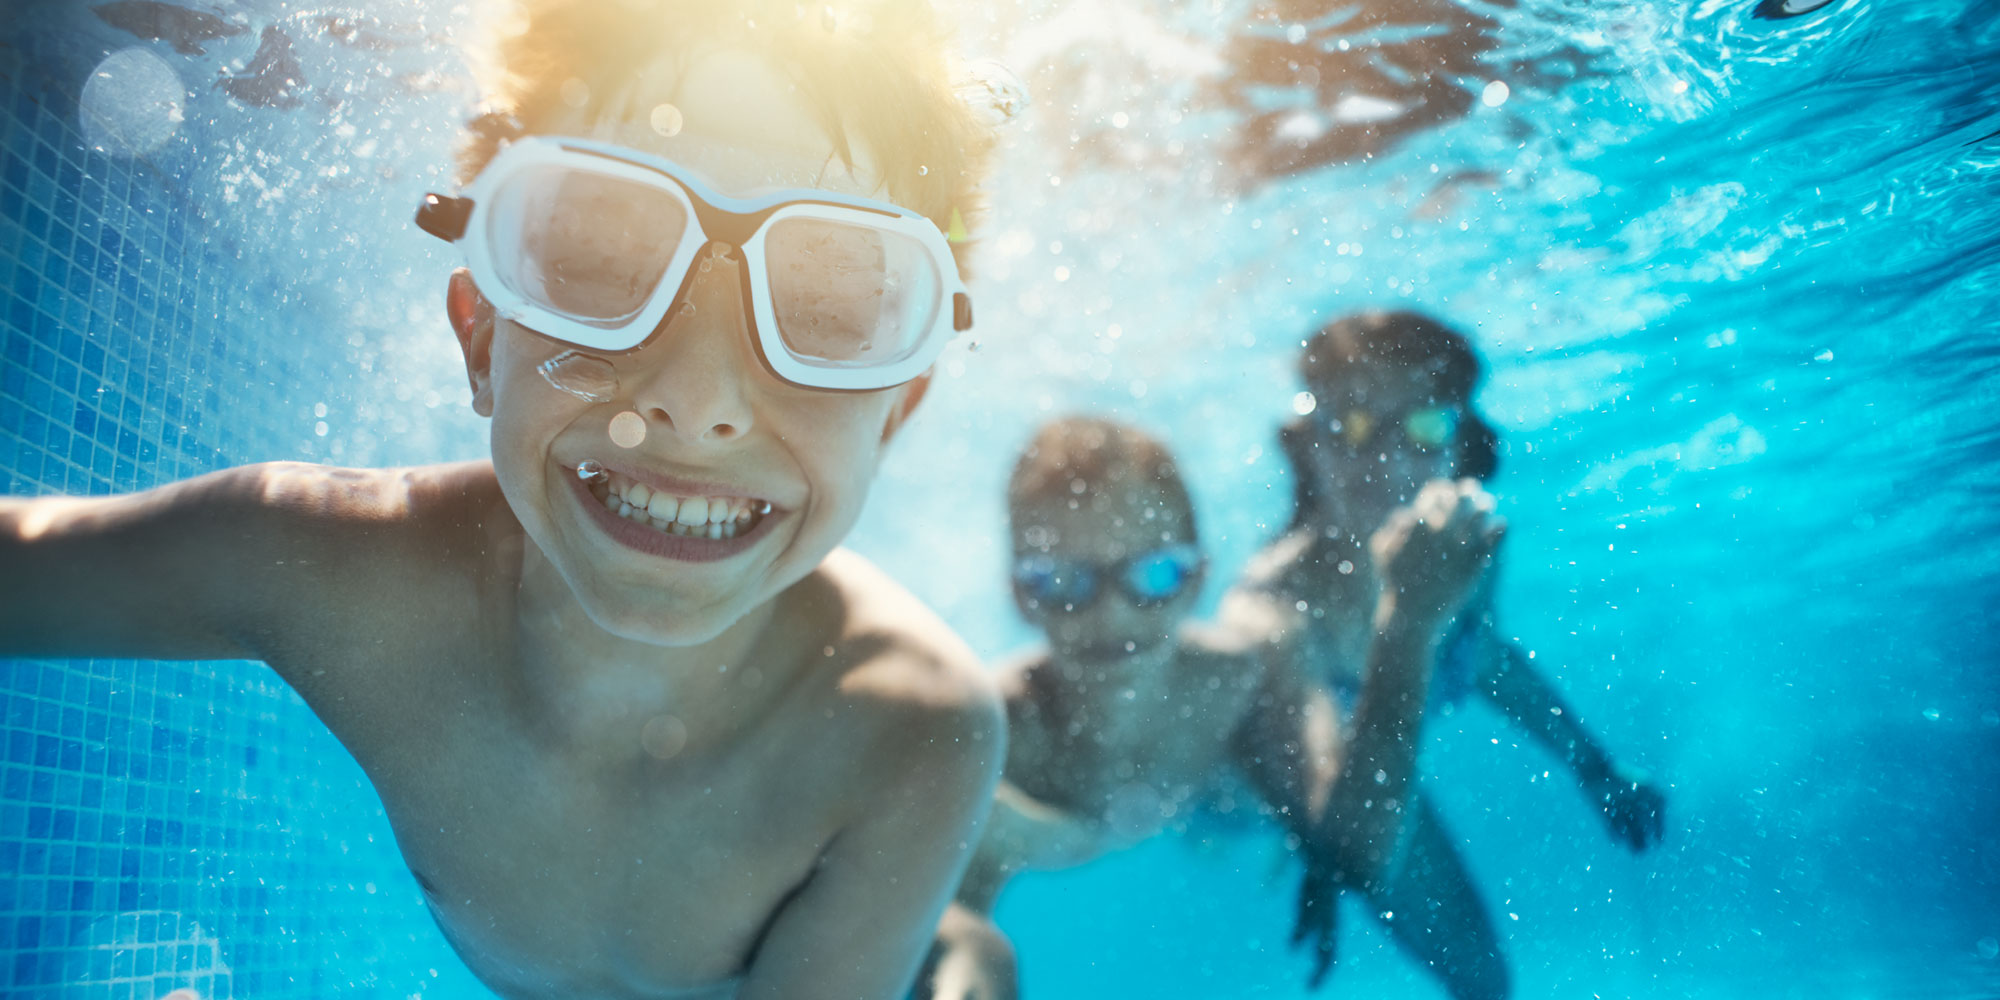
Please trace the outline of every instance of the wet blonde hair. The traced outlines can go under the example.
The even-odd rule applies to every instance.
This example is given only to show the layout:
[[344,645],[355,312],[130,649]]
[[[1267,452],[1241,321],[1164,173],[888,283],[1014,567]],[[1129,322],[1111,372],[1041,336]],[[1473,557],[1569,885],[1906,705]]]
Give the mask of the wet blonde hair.
[[760,55],[793,81],[851,169],[855,139],[874,155],[891,200],[924,215],[950,234],[955,210],[966,227],[975,222],[993,138],[990,124],[953,89],[960,69],[951,55],[950,33],[927,0],[845,0],[831,5],[790,0],[500,0],[490,9],[484,45],[468,53],[486,102],[486,112],[472,122],[457,158],[461,183],[475,177],[507,138],[544,131],[548,122],[568,111],[562,91],[580,84],[591,114],[628,115],[631,109],[604,106],[597,95],[615,95],[658,58],[737,48]]

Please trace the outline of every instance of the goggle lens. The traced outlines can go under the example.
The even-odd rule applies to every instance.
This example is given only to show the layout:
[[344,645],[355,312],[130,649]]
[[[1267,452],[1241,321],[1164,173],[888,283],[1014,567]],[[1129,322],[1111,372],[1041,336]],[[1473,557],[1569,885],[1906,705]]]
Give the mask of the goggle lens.
[[1045,608],[1081,607],[1092,602],[1098,593],[1095,573],[1088,566],[1068,560],[1059,560],[1045,556],[1032,556],[1022,559],[1016,566],[1014,578],[1017,585],[1030,600]]
[[940,278],[929,250],[910,236],[858,224],[811,217],[787,217],[773,221],[764,235],[764,259],[778,332],[787,349],[802,361],[821,367],[871,367],[899,362],[918,349],[935,322],[942,297]]
[[1458,417],[1455,409],[1442,407],[1431,407],[1412,412],[1404,421],[1406,435],[1412,443],[1424,448],[1437,448],[1448,444],[1457,435]]
[[690,214],[686,203],[667,189],[571,166],[540,166],[523,170],[497,192],[487,216],[491,245],[512,249],[496,255],[501,280],[529,303],[582,323],[612,329],[630,322],[654,296],[686,233]]
[[1141,554],[1128,562],[1121,580],[1129,595],[1142,604],[1155,604],[1169,600],[1181,593],[1196,574],[1201,564],[1200,554],[1191,546],[1175,546]]
[[[1400,422],[1406,439],[1420,449],[1430,450],[1446,446],[1456,438],[1459,426],[1459,415],[1456,407],[1441,407],[1418,408],[1404,416]],[[1337,423],[1336,428],[1350,447],[1358,450],[1373,445],[1382,419],[1364,410],[1349,411],[1344,420]]]
[[1100,566],[1078,561],[1039,555],[1025,557],[1015,564],[1014,581],[1024,595],[1042,608],[1052,610],[1076,610],[1092,604],[1099,595],[1099,574],[1113,575],[1126,596],[1138,605],[1155,605],[1178,597],[1199,573],[1203,559],[1194,545],[1180,544],[1140,553],[1120,563]]

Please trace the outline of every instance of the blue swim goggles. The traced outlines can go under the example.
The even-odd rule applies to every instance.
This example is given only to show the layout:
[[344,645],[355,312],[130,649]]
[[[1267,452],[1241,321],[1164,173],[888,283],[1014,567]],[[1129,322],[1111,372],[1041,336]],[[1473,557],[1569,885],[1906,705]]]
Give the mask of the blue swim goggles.
[[1083,610],[1093,604],[1103,593],[1102,580],[1112,580],[1136,606],[1154,606],[1174,599],[1199,577],[1205,567],[1205,558],[1195,544],[1179,543],[1142,552],[1113,563],[1093,563],[1041,554],[1026,555],[1017,560],[1012,575],[1017,594],[1034,608],[1067,612]]
[[736,259],[759,358],[777,379],[807,388],[856,391],[885,389],[914,379],[929,368],[955,332],[971,328],[971,304],[945,237],[928,218],[889,203],[812,189],[788,190],[746,198],[725,197],[672,161],[622,147],[573,138],[527,136],[508,144],[457,198],[430,194],[416,216],[419,227],[462,248],[473,279],[499,315],[547,337],[611,355],[640,348],[659,332],[711,254]]

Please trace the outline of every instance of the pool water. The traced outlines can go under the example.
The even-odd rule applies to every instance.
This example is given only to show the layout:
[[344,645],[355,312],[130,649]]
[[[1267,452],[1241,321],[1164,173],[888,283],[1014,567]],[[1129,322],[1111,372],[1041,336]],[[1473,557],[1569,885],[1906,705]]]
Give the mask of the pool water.
[[[968,8],[968,46],[1015,69],[1035,102],[1005,133],[978,262],[979,341],[950,350],[920,415],[895,447],[852,543],[937,606],[981,653],[997,657],[1033,641],[1006,594],[1002,486],[1016,448],[1044,418],[1093,410],[1153,428],[1180,454],[1216,568],[1204,606],[1288,516],[1291,485],[1273,433],[1294,407],[1293,352],[1320,319],[1368,307],[1422,308],[1470,332],[1490,367],[1478,402],[1504,436],[1496,493],[1510,522],[1499,613],[1611,750],[1670,785],[1666,842],[1637,857],[1615,846],[1559,766],[1479,703],[1430,719],[1422,770],[1490,908],[1521,996],[2000,997],[2000,420],[2000,4],[1837,1],[1794,17],[1760,17],[1757,2],[1465,4],[1467,32],[1354,34],[1391,57],[1401,44],[1449,69],[1419,97],[1354,92],[1317,117],[1241,84],[1246,37],[1290,39],[1292,24],[1250,21],[1248,5],[1121,2]],[[406,222],[424,191],[446,189],[450,142],[472,96],[448,44],[457,28],[445,3],[385,2],[337,29],[322,12],[256,0],[156,41],[77,5],[29,0],[0,32],[0,485],[13,493],[133,490],[230,464],[280,458],[377,465],[476,457],[485,449],[438,306],[451,258]],[[0,993],[63,996],[483,996],[431,925],[358,768],[260,664],[0,663]],[[998,908],[1032,997],[1304,997],[1305,957],[1286,952],[1297,865],[1256,825],[1210,823],[1071,872],[1022,876]],[[1332,991],[1441,997],[1351,902]],[[1273,110],[1290,134],[1330,137],[1310,162],[1246,139],[1243,118]]]

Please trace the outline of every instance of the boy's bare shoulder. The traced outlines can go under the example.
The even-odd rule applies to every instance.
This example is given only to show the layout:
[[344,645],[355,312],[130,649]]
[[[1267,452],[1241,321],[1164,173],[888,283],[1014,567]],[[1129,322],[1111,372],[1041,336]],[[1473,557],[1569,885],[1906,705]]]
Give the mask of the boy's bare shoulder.
[[978,751],[970,756],[984,762],[1004,740],[1005,717],[997,687],[968,646],[928,607],[863,557],[845,550],[835,550],[814,575],[832,593],[835,606],[829,630],[834,637],[826,646],[839,672],[831,680],[831,692],[845,707],[872,715],[879,725],[863,727],[900,748],[918,742],[935,747],[947,742]]
[[361,527],[389,527],[406,524],[427,528],[473,516],[494,503],[503,503],[490,462],[480,461],[404,468],[349,468],[298,462],[273,462],[243,467],[241,471],[264,505],[304,514],[312,514]]
[[388,559],[412,555],[427,561],[486,549],[494,537],[518,531],[487,461],[403,468],[357,469],[292,462],[267,463],[241,468],[239,487],[254,493],[254,505],[266,512],[269,528],[292,535],[299,544],[321,548],[326,556],[345,561],[357,558]]

